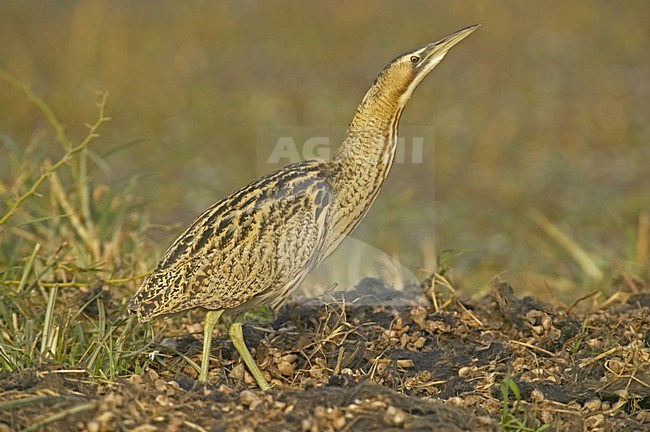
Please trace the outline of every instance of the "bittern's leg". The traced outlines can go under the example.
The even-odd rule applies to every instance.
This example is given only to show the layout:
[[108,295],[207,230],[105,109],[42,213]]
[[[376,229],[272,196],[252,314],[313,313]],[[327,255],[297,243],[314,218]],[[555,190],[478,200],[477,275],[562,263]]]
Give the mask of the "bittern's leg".
[[236,322],[229,327],[229,335],[236,349],[237,350],[247,366],[251,374],[252,374],[261,390],[265,391],[271,388],[253,358],[245,344],[242,331],[242,323]]
[[212,333],[216,323],[223,312],[222,310],[215,311],[209,310],[206,315],[204,325],[204,334],[201,367],[199,378],[199,382],[207,383],[208,372],[212,338]]

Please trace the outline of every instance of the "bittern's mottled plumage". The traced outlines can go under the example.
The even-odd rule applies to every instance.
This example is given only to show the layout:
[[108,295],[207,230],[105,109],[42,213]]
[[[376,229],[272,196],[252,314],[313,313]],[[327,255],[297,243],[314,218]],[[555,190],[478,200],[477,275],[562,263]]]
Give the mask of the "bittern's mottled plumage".
[[[327,161],[307,161],[294,164],[269,174],[238,190],[210,207],[173,243],[151,275],[146,279],[129,304],[129,308],[141,321],[194,308],[207,308],[200,380],[206,382],[207,377],[212,330],[221,313],[238,314],[258,305],[267,304],[276,307],[282,303],[316,265],[332,253],[361,220],[375,199],[392,165],[395,153],[398,124],[403,110],[416,86],[442,59],[449,49],[479,26],[470,26],[441,40],[398,56],[382,70],[360,104],[339,150]],[[231,325],[229,333],[234,344],[262,389],[270,388],[244,344],[240,323]]]

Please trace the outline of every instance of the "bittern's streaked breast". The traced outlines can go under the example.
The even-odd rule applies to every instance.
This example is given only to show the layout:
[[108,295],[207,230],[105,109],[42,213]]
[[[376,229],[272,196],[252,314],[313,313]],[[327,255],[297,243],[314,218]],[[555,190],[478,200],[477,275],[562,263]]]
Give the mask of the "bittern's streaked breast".
[[[280,305],[300,283],[311,269],[333,252],[361,220],[375,199],[391,168],[395,154],[398,124],[403,110],[416,87],[442,59],[451,48],[479,26],[471,26],[438,41],[408,52],[394,59],[380,73],[358,107],[339,149],[329,161],[305,161],[285,167],[249,184],[216,203],[195,219],[191,226],[173,243],[151,275],[146,279],[129,304],[129,309],[143,321],[162,315],[200,307],[209,310],[206,322],[201,380],[206,381],[210,334],[220,312],[238,313],[260,304]],[[238,348],[263,389],[268,386],[244,346]],[[231,331],[233,341],[241,337]]]

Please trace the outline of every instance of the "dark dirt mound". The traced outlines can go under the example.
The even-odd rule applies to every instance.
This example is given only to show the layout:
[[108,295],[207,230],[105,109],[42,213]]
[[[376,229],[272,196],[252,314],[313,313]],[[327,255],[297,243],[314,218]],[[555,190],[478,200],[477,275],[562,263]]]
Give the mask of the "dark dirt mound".
[[650,309],[647,290],[619,296],[605,308],[577,314],[570,308],[556,308],[529,297],[518,299],[507,284],[496,281],[492,294],[472,304],[453,297],[429,306],[355,306],[343,300],[325,304],[295,305],[283,309],[273,323],[245,326],[245,338],[274,389],[267,393],[257,391],[230,343],[224,336],[215,341],[209,387],[198,384],[195,371],[177,355],[164,349],[167,345],[197,361],[202,342],[190,337],[165,341],[144,375],[135,375],[117,382],[95,382],[83,371],[47,370],[0,375],[0,431],[42,427],[47,430],[201,430],[225,431],[290,430],[313,431],[424,430],[457,431],[499,430],[501,423],[514,418],[531,430],[550,423],[552,430],[604,430],[637,431],[650,430]]

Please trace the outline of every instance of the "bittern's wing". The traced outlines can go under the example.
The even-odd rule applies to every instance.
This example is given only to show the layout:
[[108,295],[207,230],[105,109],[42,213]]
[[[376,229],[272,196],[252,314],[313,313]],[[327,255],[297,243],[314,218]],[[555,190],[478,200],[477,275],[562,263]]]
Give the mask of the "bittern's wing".
[[133,298],[139,318],[144,319],[197,307],[212,309],[238,309],[245,304],[270,303],[283,296],[316,264],[315,259],[325,236],[327,212],[331,201],[330,185],[316,160],[291,165],[268,175],[237,191],[215,204],[198,217],[188,229],[174,242],[156,268]]

